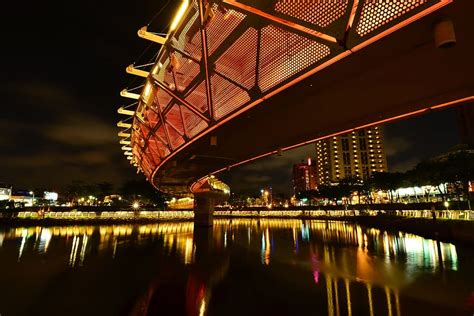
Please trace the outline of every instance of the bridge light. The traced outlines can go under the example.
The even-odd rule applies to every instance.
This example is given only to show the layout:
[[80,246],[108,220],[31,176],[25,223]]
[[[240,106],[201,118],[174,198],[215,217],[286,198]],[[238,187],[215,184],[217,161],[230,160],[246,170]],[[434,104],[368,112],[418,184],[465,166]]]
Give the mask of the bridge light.
[[158,62],[154,67],[152,70],[152,74],[157,74],[159,70],[163,66],[161,62]]
[[126,68],[126,72],[130,74],[145,78],[148,77],[149,73],[146,71],[139,69],[135,68],[133,64],[131,64]]
[[135,111],[125,109],[122,105],[122,107],[120,107],[117,111],[119,114],[133,116],[135,113]]
[[217,146],[217,136],[211,136],[210,139],[210,145],[213,146]]
[[119,137],[128,138],[132,135],[131,134],[126,132],[127,131],[121,131],[117,134]]
[[118,142],[122,145],[129,145],[132,143],[130,142],[132,141],[123,139]]
[[437,22],[434,27],[434,36],[435,44],[437,48],[446,48],[453,47],[456,43],[456,39],[453,24],[450,19],[445,18]]
[[123,89],[120,93],[121,96],[124,97],[138,100],[140,96],[139,94],[129,92],[127,89]]
[[173,31],[177,26],[181,20],[186,11],[187,8],[189,4],[189,1],[187,0],[183,0],[183,1],[176,14],[170,26],[170,27],[169,31]]
[[143,95],[146,99],[148,97],[151,91],[152,86],[151,86],[150,82],[147,82],[144,89]]
[[132,125],[131,123],[127,123],[122,121],[120,121],[117,123],[117,127],[123,128],[127,128],[127,129],[131,127]]
[[147,31],[147,26],[145,26],[140,29],[137,31],[139,37],[146,39],[159,44],[163,44],[166,42],[166,38]]

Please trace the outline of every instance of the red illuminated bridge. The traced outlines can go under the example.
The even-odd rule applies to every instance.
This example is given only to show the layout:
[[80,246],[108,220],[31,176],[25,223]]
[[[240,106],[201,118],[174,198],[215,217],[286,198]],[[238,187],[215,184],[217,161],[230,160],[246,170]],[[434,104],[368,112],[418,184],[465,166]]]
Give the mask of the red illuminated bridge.
[[119,109],[119,113],[130,116],[117,124],[125,129],[119,133],[125,154],[132,164],[138,167],[155,187],[166,192],[181,193],[196,191],[196,183],[212,174],[263,156],[275,154],[325,137],[439,108],[473,101],[473,79],[474,0],[314,0],[184,0],[165,38],[144,28],[139,31],[139,36],[162,45],[156,59],[147,71],[137,66],[129,66],[126,71],[144,78],[144,84],[136,94],[131,90],[123,90],[121,95],[137,102]]

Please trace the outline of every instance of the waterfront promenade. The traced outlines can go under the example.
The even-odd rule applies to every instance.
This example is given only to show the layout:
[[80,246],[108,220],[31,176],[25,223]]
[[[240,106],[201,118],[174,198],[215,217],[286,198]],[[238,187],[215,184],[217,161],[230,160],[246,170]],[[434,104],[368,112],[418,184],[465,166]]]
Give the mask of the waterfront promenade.
[[[389,209],[373,208],[369,210],[365,209],[323,209],[316,207],[290,207],[288,208],[252,208],[238,209],[218,208],[214,213],[215,219],[224,218],[237,220],[243,218],[268,219],[291,218],[305,220],[340,221],[353,222],[368,227],[375,227],[390,231],[403,231],[417,234],[428,238],[468,244],[474,244],[474,211],[464,210],[399,209]],[[76,208],[57,208],[26,208],[18,210],[12,210],[1,212],[0,225],[19,226],[42,225],[42,226],[59,225],[134,223],[142,223],[168,221],[192,221],[195,213],[191,210],[169,210],[165,211],[153,210],[113,210],[105,207],[99,208],[90,207]]]

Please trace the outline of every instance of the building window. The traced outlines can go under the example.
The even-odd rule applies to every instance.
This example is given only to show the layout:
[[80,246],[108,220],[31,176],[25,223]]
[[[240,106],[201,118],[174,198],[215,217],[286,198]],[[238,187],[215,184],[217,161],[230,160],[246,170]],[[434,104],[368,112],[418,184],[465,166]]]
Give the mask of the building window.
[[345,177],[347,177],[351,175],[351,168],[350,166],[346,166],[344,169]]
[[363,164],[367,165],[368,163],[368,157],[367,152],[362,152],[361,154],[361,158],[362,164]]
[[364,167],[363,170],[363,175],[364,179],[367,179],[369,176],[369,169],[368,167]]
[[343,155],[343,159],[344,165],[350,165],[350,153],[348,152],[344,152]]
[[360,138],[359,140],[359,144],[360,150],[365,150],[367,149],[366,144],[366,140],[364,138]]
[[346,138],[342,138],[344,139],[341,139],[342,150],[344,151],[348,151],[349,149],[349,140]]

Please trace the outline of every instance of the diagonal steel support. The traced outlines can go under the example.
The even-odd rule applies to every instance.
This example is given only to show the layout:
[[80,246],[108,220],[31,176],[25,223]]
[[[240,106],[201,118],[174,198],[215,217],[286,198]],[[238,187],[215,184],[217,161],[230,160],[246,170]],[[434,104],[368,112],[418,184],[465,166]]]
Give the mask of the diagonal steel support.
[[154,75],[153,77],[154,81],[158,86],[164,90],[170,95],[177,100],[187,108],[203,120],[208,123],[210,122],[210,119],[205,116],[201,113],[193,106],[183,99],[176,94],[170,89],[165,85],[158,80]]
[[[199,4],[199,12],[201,24],[201,32],[202,54],[204,63],[205,73],[205,79],[207,98],[209,115],[212,121],[214,118],[214,113],[212,97],[211,89],[211,85],[209,71],[208,57],[207,37],[205,16],[204,9],[204,0],[198,0]],[[212,5],[210,2],[206,2],[208,6]]]

